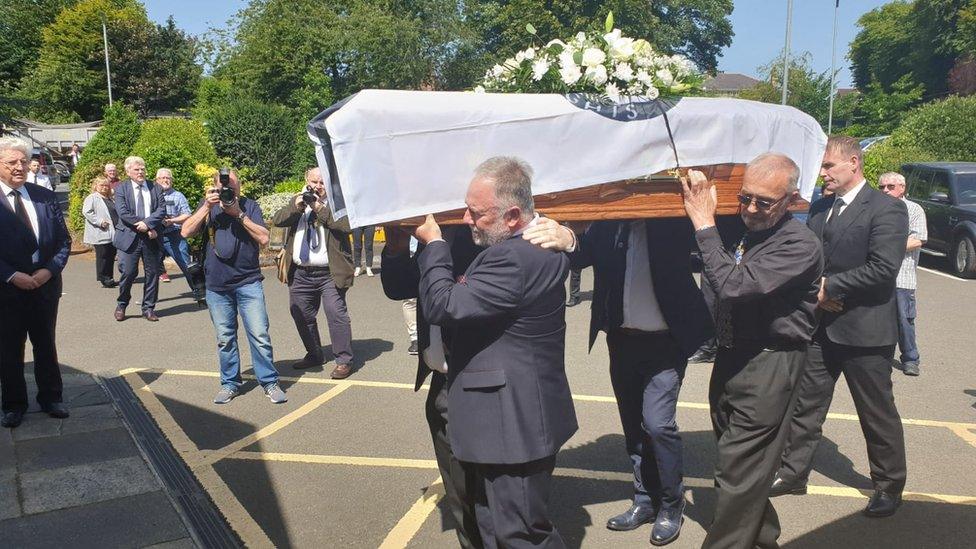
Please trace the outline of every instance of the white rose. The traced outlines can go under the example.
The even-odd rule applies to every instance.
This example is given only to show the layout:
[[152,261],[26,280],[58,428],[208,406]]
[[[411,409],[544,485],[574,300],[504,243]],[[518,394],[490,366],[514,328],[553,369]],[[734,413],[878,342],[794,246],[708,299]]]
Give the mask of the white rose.
[[571,49],[565,49],[560,53],[558,57],[560,66],[566,68],[564,67],[576,66],[574,55],[574,51]]
[[611,57],[618,60],[629,60],[634,54],[633,38],[620,38],[610,46],[610,53]]
[[538,81],[542,79],[548,71],[550,67],[549,63],[544,59],[539,59],[532,64],[533,80]]
[[656,87],[652,86],[648,86],[648,88],[644,95],[648,98],[653,100],[659,97],[659,91]]
[[580,32],[576,35],[575,40],[580,44],[581,44],[585,43],[586,39],[586,35],[584,32]]
[[673,75],[670,70],[666,68],[662,68],[655,72],[657,77],[664,85],[669,87],[673,84],[675,80]]
[[625,82],[630,82],[634,77],[634,73],[632,67],[627,63],[621,63],[616,66],[613,75],[614,77]]
[[652,86],[653,80],[650,74],[644,69],[639,69],[636,75],[637,81],[647,86]]
[[582,73],[579,67],[574,64],[561,67],[559,72],[562,80],[566,85],[573,85],[582,77]]
[[522,61],[526,59],[526,55],[524,51],[521,51],[516,53],[514,60],[517,62],[515,63],[521,64]]
[[605,95],[612,101],[617,102],[620,98],[620,93],[618,87],[613,83],[611,83],[606,85],[605,91]]
[[492,76],[498,78],[496,77],[500,77],[505,71],[505,68],[498,64],[496,64],[490,71]]
[[532,60],[535,58],[535,54],[536,52],[534,48],[529,48],[529,49],[523,51],[524,57],[524,59]]
[[475,87],[473,91],[476,93],[485,93],[486,91],[484,87],[480,85],[476,87]]
[[582,65],[591,68],[602,64],[606,59],[606,54],[601,50],[597,48],[588,48],[583,52]]
[[608,79],[608,74],[605,65],[596,65],[598,66],[586,68],[586,77],[588,78],[597,85],[603,85]]

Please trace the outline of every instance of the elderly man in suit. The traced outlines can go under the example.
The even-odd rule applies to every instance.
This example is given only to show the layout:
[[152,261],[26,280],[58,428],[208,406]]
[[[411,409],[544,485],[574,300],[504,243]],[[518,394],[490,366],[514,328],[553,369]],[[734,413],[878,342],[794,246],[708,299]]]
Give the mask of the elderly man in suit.
[[828,142],[820,173],[831,196],[817,201],[811,206],[808,225],[823,243],[825,266],[818,299],[820,325],[808,352],[808,364],[793,413],[791,430],[781,466],[771,486],[770,495],[805,494],[807,479],[830,405],[836,380],[843,373],[851,392],[866,441],[871,475],[875,491],[863,513],[871,518],[893,515],[900,504],[907,473],[903,428],[894,400],[891,377],[894,348],[898,340],[898,312],[895,294],[896,280],[905,252],[908,235],[908,214],[904,203],[873,188],[866,183],[862,169],[862,151],[856,139],[835,135]]
[[26,340],[29,336],[33,346],[35,378],[38,389],[37,400],[43,411],[56,418],[66,418],[70,414],[62,402],[62,384],[56,349],[56,321],[62,286],[61,273],[68,259],[71,241],[58,200],[53,192],[36,185],[26,183],[30,145],[23,140],[5,137],[0,139],[0,191],[3,205],[0,209],[0,232],[3,236],[3,244],[0,248],[0,365],[0,383],[3,416],[0,422],[4,427],[14,428],[20,424],[28,407],[28,396],[24,373],[24,355]]
[[568,272],[568,257],[535,247],[519,235],[536,220],[531,189],[531,168],[521,159],[495,156],[480,165],[467,189],[465,218],[476,244],[488,247],[476,257],[459,279],[455,278],[451,251],[432,215],[416,232],[417,239],[427,247],[418,256],[421,276],[419,302],[429,322],[450,331],[449,402],[451,447],[466,473],[472,474],[476,517],[482,539],[487,547],[565,546],[548,516],[548,500],[556,453],[578,428],[564,363],[565,331],[565,282]]
[[[466,549],[483,547],[469,491],[471,474],[466,474],[453,452],[448,434],[449,416],[448,398],[451,385],[447,373],[450,369],[451,357],[444,352],[450,345],[450,333],[430,324],[418,299],[416,311],[416,324],[418,359],[414,391],[418,391],[430,376],[430,386],[425,405],[425,413],[433,443],[435,456],[444,486],[460,547]],[[410,235],[402,228],[386,227],[386,242],[381,255],[381,281],[387,298],[399,301],[418,298],[420,277],[416,254],[410,255]],[[466,227],[444,227],[442,236],[449,246],[452,260],[452,274],[457,281],[462,276],[475,258],[483,249],[473,243],[470,229]]]
[[569,250],[572,267],[594,266],[594,297],[592,301],[589,344],[591,348],[599,331],[606,331],[610,359],[610,376],[634,474],[634,496],[630,509],[607,520],[607,528],[620,531],[633,530],[646,523],[654,523],[649,542],[658,546],[669,544],[678,537],[682,525],[683,495],[682,442],[676,419],[676,406],[688,359],[713,333],[710,315],[701,291],[692,276],[690,254],[694,243],[692,226],[687,218],[626,221],[605,221],[592,224],[579,239],[552,220],[544,220],[526,231],[523,237],[547,249]]
[[129,178],[119,184],[114,197],[118,221],[112,243],[117,248],[122,275],[119,282],[119,295],[114,317],[117,322],[125,319],[125,310],[131,299],[131,288],[138,272],[138,262],[142,260],[144,272],[144,283],[142,305],[142,316],[152,322],[159,321],[154,311],[158,293],[159,273],[161,262],[161,246],[157,234],[164,226],[163,221],[166,215],[166,205],[161,187],[146,179],[145,161],[136,155],[125,158],[124,167]]

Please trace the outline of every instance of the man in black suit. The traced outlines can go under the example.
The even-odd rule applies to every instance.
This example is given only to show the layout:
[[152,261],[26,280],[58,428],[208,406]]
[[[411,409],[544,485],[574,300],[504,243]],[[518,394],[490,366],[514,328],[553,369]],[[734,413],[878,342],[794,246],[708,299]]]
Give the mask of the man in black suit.
[[0,140],[0,189],[3,205],[0,209],[0,231],[4,242],[0,249],[0,373],[3,418],[0,424],[11,429],[20,424],[28,407],[28,396],[24,373],[24,355],[27,336],[33,344],[34,372],[38,391],[37,400],[43,410],[54,418],[66,418],[70,414],[62,402],[62,384],[56,349],[56,319],[62,287],[61,273],[68,259],[71,241],[58,200],[54,192],[36,185],[25,183],[31,147],[26,141],[3,136]]
[[891,378],[894,349],[898,336],[895,286],[908,234],[908,218],[905,204],[867,185],[862,170],[862,155],[858,142],[853,138],[837,136],[829,139],[820,174],[832,196],[817,201],[811,206],[808,225],[823,241],[825,265],[818,302],[821,312],[820,325],[808,354],[809,364],[803,379],[782,464],[772,484],[770,495],[803,494],[837,379],[843,373],[851,392],[867,444],[871,475],[875,491],[863,513],[871,517],[890,516],[898,509],[907,474],[903,428],[894,401]]
[[142,303],[142,316],[151,322],[159,321],[154,311],[158,293],[159,273],[161,262],[161,248],[157,233],[163,226],[166,210],[162,189],[153,182],[146,179],[145,161],[140,157],[130,156],[125,159],[124,166],[129,179],[122,181],[115,190],[115,202],[118,219],[112,244],[117,248],[122,276],[119,282],[119,295],[114,317],[117,322],[125,319],[125,310],[131,298],[131,288],[138,272],[138,264],[141,257],[144,271],[144,287]]
[[634,503],[627,511],[608,520],[607,527],[612,530],[633,530],[646,523],[654,522],[650,538],[652,545],[667,545],[678,537],[682,525],[683,497],[682,443],[676,420],[678,395],[689,357],[713,334],[712,323],[704,298],[692,275],[690,255],[694,242],[691,224],[687,218],[663,219],[634,221],[603,221],[592,224],[578,240],[563,227],[550,220],[541,221],[524,233],[523,237],[547,249],[570,250],[571,266],[580,268],[590,266],[594,267],[594,294],[592,302],[589,343],[591,349],[599,330],[606,331],[610,360],[610,376],[634,473]]
[[565,546],[548,516],[548,500],[556,453],[578,428],[564,365],[565,331],[565,282],[568,272],[568,257],[538,248],[518,236],[536,220],[531,190],[531,168],[522,160],[500,156],[481,163],[467,190],[465,218],[476,244],[487,247],[474,260],[458,281],[455,277],[451,251],[432,216],[415,232],[419,241],[427,246],[417,257],[421,273],[419,302],[429,322],[451,332],[449,379],[450,440],[452,449],[465,472],[473,475],[475,510],[481,536],[487,547]]
[[[470,492],[474,475],[466,474],[452,450],[448,429],[449,422],[448,401],[451,384],[447,374],[452,357],[444,352],[450,345],[450,332],[428,322],[422,304],[418,301],[416,310],[418,361],[415,382],[415,391],[420,390],[429,375],[431,381],[425,405],[425,413],[433,443],[435,456],[444,486],[459,543],[462,548],[479,548],[484,546],[480,535]],[[386,244],[381,255],[381,268],[380,275],[385,294],[391,299],[399,301],[419,297],[420,273],[416,258],[409,253],[409,232],[395,227],[386,227]],[[483,248],[475,245],[468,227],[444,227],[442,236],[449,246],[452,260],[452,274],[455,280],[459,279]]]

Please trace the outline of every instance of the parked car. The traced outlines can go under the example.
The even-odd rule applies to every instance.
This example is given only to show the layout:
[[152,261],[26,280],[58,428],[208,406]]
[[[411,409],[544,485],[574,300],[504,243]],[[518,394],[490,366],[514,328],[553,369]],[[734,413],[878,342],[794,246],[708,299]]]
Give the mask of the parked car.
[[38,160],[40,164],[40,171],[49,177],[53,188],[57,189],[61,182],[61,176],[58,170],[56,169],[54,159],[48,150],[37,147],[33,147],[31,155],[31,160]]
[[908,197],[923,208],[927,219],[928,239],[922,250],[947,255],[951,270],[959,277],[976,278],[976,162],[937,162],[906,164],[902,166],[902,172],[906,178]]

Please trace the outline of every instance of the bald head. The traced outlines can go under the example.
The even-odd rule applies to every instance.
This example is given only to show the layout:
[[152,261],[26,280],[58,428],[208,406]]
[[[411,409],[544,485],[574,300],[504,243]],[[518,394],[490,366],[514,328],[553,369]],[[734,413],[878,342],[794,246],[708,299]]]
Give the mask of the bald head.
[[798,196],[797,187],[799,176],[799,169],[793,160],[780,153],[769,152],[758,156],[747,165],[740,194],[741,202],[740,214],[749,231],[759,231],[771,228],[786,214],[789,206]]

